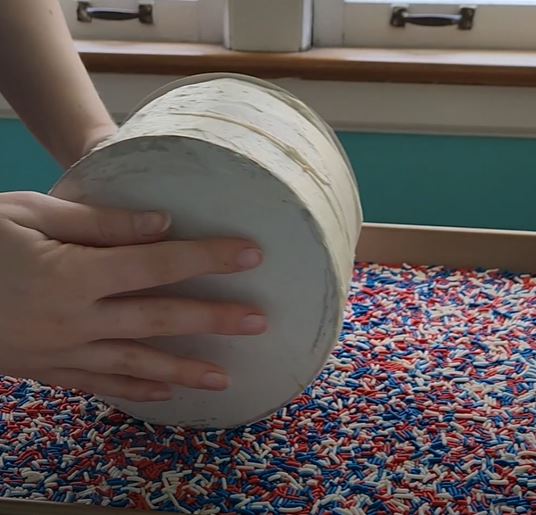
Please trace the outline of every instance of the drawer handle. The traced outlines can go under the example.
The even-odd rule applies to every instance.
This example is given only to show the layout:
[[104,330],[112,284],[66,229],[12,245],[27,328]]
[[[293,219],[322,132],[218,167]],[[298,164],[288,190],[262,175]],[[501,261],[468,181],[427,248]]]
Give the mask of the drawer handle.
[[142,23],[147,24],[153,24],[153,8],[152,4],[146,4],[140,3],[137,11],[136,10],[92,7],[90,2],[81,0],[82,1],[78,1],[77,12],[77,17],[78,21],[88,23],[94,19],[118,21],[137,19]]
[[456,25],[459,30],[471,30],[473,26],[473,22],[476,10],[476,7],[461,7],[459,13],[454,15],[444,14],[409,14],[407,6],[393,6],[392,11],[390,25],[394,27],[404,28],[406,24],[410,24],[429,27],[438,27]]

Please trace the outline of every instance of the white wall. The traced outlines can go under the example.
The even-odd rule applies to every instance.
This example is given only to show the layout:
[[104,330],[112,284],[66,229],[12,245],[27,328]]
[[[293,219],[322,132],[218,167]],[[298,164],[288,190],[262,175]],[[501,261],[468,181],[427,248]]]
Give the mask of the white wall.
[[[536,88],[424,85],[380,83],[361,83],[322,81],[306,81],[294,79],[282,79],[274,81],[294,93],[316,110],[336,129],[357,131],[484,135],[523,137],[536,137]],[[111,112],[120,120],[129,112],[149,93],[173,80],[170,76],[102,74],[94,74],[93,78],[102,97]],[[15,116],[5,101],[0,96],[0,117],[11,117]]]

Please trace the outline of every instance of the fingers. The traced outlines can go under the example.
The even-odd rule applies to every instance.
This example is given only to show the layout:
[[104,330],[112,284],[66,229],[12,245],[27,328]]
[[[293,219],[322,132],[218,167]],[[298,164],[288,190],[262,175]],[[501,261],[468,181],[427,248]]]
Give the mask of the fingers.
[[125,210],[111,209],[84,205],[66,201],[42,194],[26,192],[6,193],[2,197],[8,207],[4,207],[5,214],[14,221],[19,224],[39,231],[51,238],[67,243],[72,243],[90,246],[113,246],[138,244],[160,240],[169,227],[171,218],[167,214],[158,212],[136,212]]
[[163,242],[145,245],[103,249],[80,249],[81,253],[77,261],[72,263],[73,267],[85,269],[95,277],[94,285],[101,297],[132,291],[141,290],[182,281],[186,279],[208,274],[223,274],[237,272],[254,268],[262,262],[262,253],[252,243],[241,239],[211,239],[195,241]]
[[170,387],[166,384],[122,375],[95,373],[77,369],[57,368],[35,373],[33,377],[43,383],[68,389],[74,389],[93,394],[125,399],[133,401],[162,401],[170,399],[172,395]]
[[70,368],[87,370],[92,373],[111,375],[127,376],[138,379],[142,379],[155,383],[169,383],[195,389],[224,390],[229,386],[230,381],[223,369],[213,364],[174,356],[143,343],[130,340],[111,340],[88,343],[70,352],[67,358],[62,360],[62,365]]
[[89,336],[92,340],[108,338],[134,338],[138,339],[159,336],[203,334],[244,335],[262,334],[267,328],[266,318],[252,307],[234,303],[213,302],[176,298],[126,297],[101,300],[95,307],[95,313],[90,319],[91,327],[88,327]]

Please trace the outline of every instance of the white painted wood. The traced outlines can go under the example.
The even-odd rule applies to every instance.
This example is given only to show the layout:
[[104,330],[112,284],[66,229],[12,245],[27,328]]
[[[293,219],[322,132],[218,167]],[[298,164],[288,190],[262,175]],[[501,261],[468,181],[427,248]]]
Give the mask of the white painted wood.
[[314,107],[336,130],[408,133],[536,137],[536,95],[533,88],[512,88],[406,84],[305,81],[289,79],[277,82]]
[[[334,27],[321,17],[331,19],[335,16],[343,21],[342,31],[339,35],[340,44],[351,47],[412,48],[437,48],[507,49],[528,50],[536,49],[536,0],[479,0],[468,2],[457,0],[442,0],[438,1],[422,0],[405,1],[381,0],[328,0],[329,4],[317,9],[315,23],[315,46],[331,46],[338,45]],[[389,22],[393,5],[406,5],[414,13],[428,13],[457,14],[461,5],[477,5],[473,29],[464,32],[454,27],[423,27],[408,25],[404,28],[391,27]],[[317,7],[325,0],[317,0]]]
[[[139,41],[168,41],[218,43],[222,41],[222,28],[223,0],[154,0],[154,24],[143,24],[135,20],[122,21],[94,20],[90,23],[78,22],[76,12],[77,0],[60,0],[70,31],[75,39],[93,39]],[[99,7],[110,7],[136,9],[140,0],[91,0],[92,6]]]
[[72,168],[54,189],[52,194],[72,201],[126,208],[167,210],[172,216],[171,240],[226,236],[246,237],[258,241],[266,258],[260,269],[238,274],[197,278],[150,293],[254,303],[267,313],[270,330],[263,336],[190,336],[153,339],[150,343],[181,356],[214,362],[229,370],[234,383],[225,393],[175,388],[172,402],[138,403],[116,399],[107,400],[129,414],[153,423],[201,427],[233,427],[266,417],[296,397],[317,375],[338,339],[353,266],[354,254],[362,223],[362,214],[354,174],[341,146],[331,130],[307,106],[283,90],[263,81],[227,74],[215,74],[191,78],[155,94],[131,116],[116,135],[101,144]]
[[343,46],[344,22],[344,3],[339,0],[314,0],[314,19],[313,40],[314,46],[338,47]]
[[[536,137],[536,95],[533,88],[520,88],[463,86],[359,83],[324,81],[305,81],[293,79],[283,79],[272,82],[287,89],[318,111],[327,122],[336,129],[345,131],[431,134],[482,135],[509,137]],[[94,74],[92,77],[103,100],[118,121],[122,120],[143,97],[170,81],[168,76],[104,74]],[[0,96],[0,117],[11,118],[16,117],[6,102]]]
[[199,41],[207,43],[221,43],[223,40],[223,17],[225,0],[197,0],[198,4]]
[[301,34],[302,36],[300,50],[306,50],[312,46],[313,38],[314,8],[313,4],[313,0],[305,0],[302,4],[303,9],[302,16],[303,21]]
[[[473,28],[469,31],[461,31],[454,27],[429,28],[408,25],[404,29],[391,27],[389,22],[392,5],[408,5],[411,12],[455,14],[461,5],[468,4],[458,0],[419,0],[395,2],[388,0],[294,0],[280,3],[289,6],[295,2],[303,4],[302,18],[309,21],[301,26],[301,39],[296,39],[296,23],[291,23],[296,14],[278,15],[276,0],[269,3],[268,15],[262,10],[263,0],[228,0],[233,4],[241,4],[238,16],[233,16],[232,28],[236,36],[233,48],[253,48],[268,51],[276,44],[290,48],[289,41],[301,41],[301,48],[306,48],[311,41],[310,7],[314,1],[313,34],[315,46],[342,46],[400,48],[463,48],[486,49],[524,49],[533,50],[536,46],[536,0],[476,0],[468,3],[478,7]],[[155,25],[145,25],[135,22],[115,22],[95,20],[91,23],[81,23],[76,20],[76,0],[60,0],[73,36],[82,39],[109,39],[157,41],[212,42],[223,42],[224,9],[222,0],[155,0]],[[140,0],[92,0],[93,5],[135,8]],[[277,38],[269,37],[256,27],[266,26],[268,21]],[[228,16],[224,22],[230,27]],[[259,2],[260,7],[253,4]]]
[[308,49],[311,45],[312,21],[312,0],[272,0],[268,3],[264,0],[225,0],[224,37],[225,47],[239,51],[290,52],[295,52]]

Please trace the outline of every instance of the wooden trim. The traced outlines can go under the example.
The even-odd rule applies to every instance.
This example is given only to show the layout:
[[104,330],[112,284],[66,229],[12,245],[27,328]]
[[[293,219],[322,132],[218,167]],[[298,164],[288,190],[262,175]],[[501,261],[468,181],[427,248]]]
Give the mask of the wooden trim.
[[364,224],[357,249],[357,258],[362,261],[389,264],[407,263],[414,265],[442,265],[453,268],[475,268],[500,269],[515,272],[536,274],[536,232],[524,231],[511,231],[441,227],[377,224]]
[[75,43],[89,72],[172,75],[178,76],[221,71],[241,73],[267,78],[293,77],[302,79],[365,82],[428,83],[503,86],[536,86],[536,51],[485,51],[386,49],[318,48],[306,52],[292,53],[255,53],[230,51],[219,45],[202,44],[160,43],[109,41],[79,41]]
[[86,505],[79,503],[65,503],[47,502],[19,499],[14,499],[0,498],[0,515],[99,515],[147,515],[148,511],[143,511],[131,509],[103,507],[90,505]]

